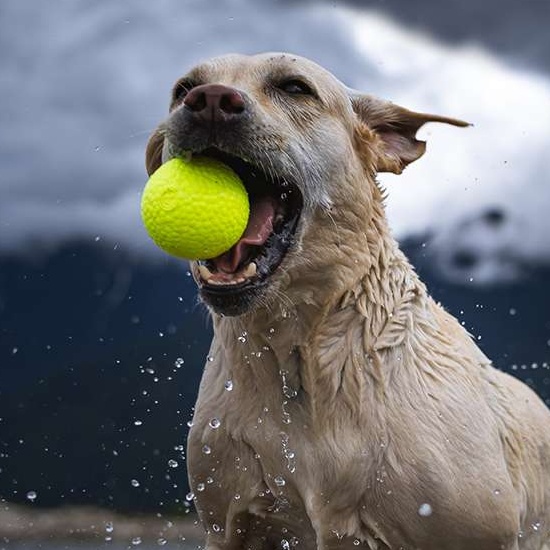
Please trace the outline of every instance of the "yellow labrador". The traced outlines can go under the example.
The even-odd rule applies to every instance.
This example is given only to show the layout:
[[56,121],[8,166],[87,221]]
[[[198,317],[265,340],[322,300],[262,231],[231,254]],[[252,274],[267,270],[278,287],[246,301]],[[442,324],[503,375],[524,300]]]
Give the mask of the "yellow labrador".
[[550,540],[550,413],[534,393],[519,381],[495,369],[459,323],[431,298],[390,233],[384,211],[384,194],[374,178],[380,170],[398,173],[424,153],[425,144],[414,137],[419,128],[430,121],[465,126],[463,121],[411,111],[375,97],[351,91],[325,70],[307,59],[279,53],[217,58],[197,66],[175,84],[169,115],[154,133],[147,147],[147,169],[151,174],[163,161],[181,154],[205,155],[226,161],[243,180],[252,202],[249,223],[240,241],[223,255],[191,264],[202,300],[212,312],[215,335],[203,376],[189,440],[189,475],[198,511],[207,534],[207,549],[364,549],[481,550],[541,549]]

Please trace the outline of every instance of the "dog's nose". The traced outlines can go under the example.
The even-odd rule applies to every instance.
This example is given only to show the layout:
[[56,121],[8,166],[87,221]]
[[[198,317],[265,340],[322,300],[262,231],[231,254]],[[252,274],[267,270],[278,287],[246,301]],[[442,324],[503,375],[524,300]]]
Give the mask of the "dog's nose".
[[184,100],[184,105],[205,120],[212,121],[226,120],[239,115],[245,111],[245,104],[242,95],[234,88],[219,84],[204,84],[191,89],[187,94]]

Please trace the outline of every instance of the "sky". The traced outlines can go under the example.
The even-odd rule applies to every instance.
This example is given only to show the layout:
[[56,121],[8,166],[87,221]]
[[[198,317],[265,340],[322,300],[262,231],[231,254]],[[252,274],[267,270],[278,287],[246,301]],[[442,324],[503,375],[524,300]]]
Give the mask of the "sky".
[[289,51],[312,58],[353,88],[384,97],[408,108],[461,118],[473,124],[467,130],[428,124],[419,135],[429,143],[427,153],[400,176],[384,175],[379,178],[389,191],[387,206],[391,226],[398,238],[433,236],[434,257],[448,278],[463,276],[454,269],[457,255],[475,255],[470,275],[479,285],[521,277],[525,266],[550,263],[550,215],[550,183],[546,163],[550,142],[550,75],[539,66],[523,66],[473,40],[449,42],[410,27],[377,10],[332,3],[291,3],[243,0],[202,1],[198,0],[120,0],[113,2],[62,0],[51,2],[3,0],[0,15],[0,254],[40,258],[73,240],[99,240],[154,262],[160,255],[145,234],[139,216],[140,194],[146,180],[142,155],[148,135],[166,114],[171,83],[201,59],[230,52]]

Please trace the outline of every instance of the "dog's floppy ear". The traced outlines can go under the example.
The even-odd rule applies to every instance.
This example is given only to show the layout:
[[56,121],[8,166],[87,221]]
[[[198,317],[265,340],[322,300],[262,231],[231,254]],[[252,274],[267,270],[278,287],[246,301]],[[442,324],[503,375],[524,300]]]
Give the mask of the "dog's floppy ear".
[[457,119],[436,115],[414,112],[390,102],[369,95],[352,92],[350,95],[354,111],[362,123],[377,135],[380,140],[381,145],[378,149],[376,168],[378,172],[392,172],[398,174],[410,163],[422,156],[426,148],[426,143],[416,139],[416,132],[427,122],[439,122],[461,127],[469,126],[469,123]]
[[146,146],[145,161],[146,169],[148,174],[151,175],[162,165],[162,155],[164,143],[164,134],[158,127],[150,137]]

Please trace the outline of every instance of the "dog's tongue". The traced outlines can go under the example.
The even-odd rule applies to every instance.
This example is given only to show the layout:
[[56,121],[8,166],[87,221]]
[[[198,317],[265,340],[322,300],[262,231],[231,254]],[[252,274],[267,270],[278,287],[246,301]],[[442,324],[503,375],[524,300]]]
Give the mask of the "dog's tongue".
[[231,249],[212,260],[215,264],[218,270],[228,273],[232,273],[236,271],[246,254],[248,245],[259,246],[264,244],[273,230],[273,222],[275,214],[275,204],[272,198],[268,197],[264,197],[251,202],[249,220],[246,228],[241,238]]

